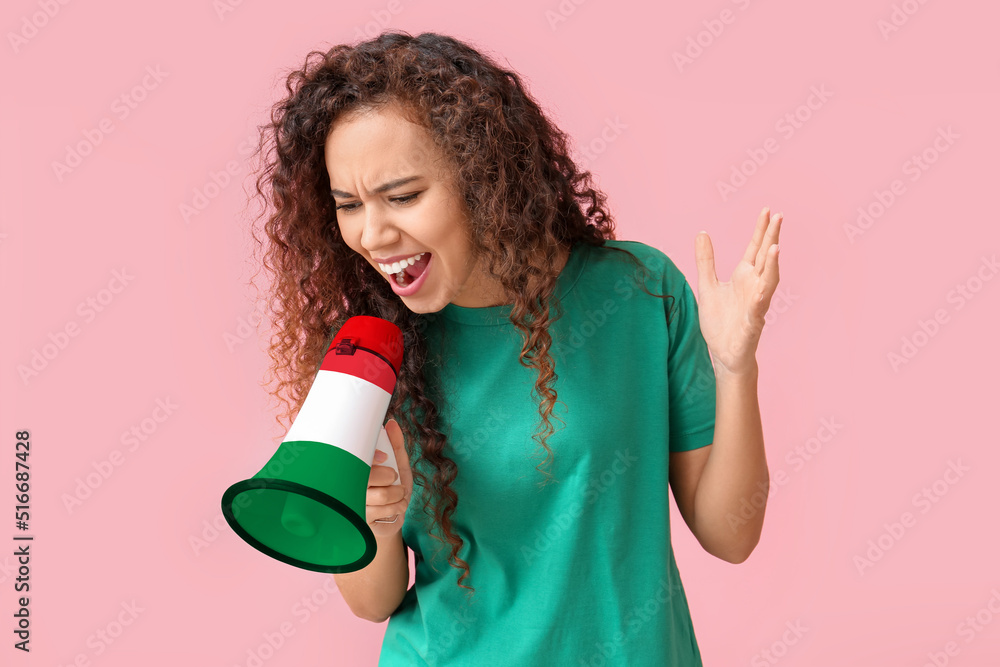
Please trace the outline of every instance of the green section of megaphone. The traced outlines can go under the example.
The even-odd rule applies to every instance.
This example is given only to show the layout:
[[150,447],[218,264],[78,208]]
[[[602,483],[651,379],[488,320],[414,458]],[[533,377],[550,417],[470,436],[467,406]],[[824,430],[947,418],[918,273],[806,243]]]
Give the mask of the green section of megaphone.
[[257,550],[286,563],[309,570],[332,573],[352,572],[365,567],[374,559],[376,548],[375,538],[366,522],[365,500],[371,467],[356,456],[340,448],[324,443],[308,441],[282,442],[268,463],[254,477],[237,483],[228,488],[222,498],[222,510],[227,521],[236,533]]

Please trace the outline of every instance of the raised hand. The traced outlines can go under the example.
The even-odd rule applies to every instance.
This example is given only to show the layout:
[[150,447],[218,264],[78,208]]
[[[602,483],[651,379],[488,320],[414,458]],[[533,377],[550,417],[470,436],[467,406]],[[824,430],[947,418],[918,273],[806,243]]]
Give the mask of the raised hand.
[[778,260],[778,239],[783,214],[772,216],[766,206],[759,215],[753,235],[744,255],[734,269],[728,282],[720,282],[716,274],[713,245],[707,232],[700,232],[696,237],[696,259],[698,271],[698,306],[700,327],[718,372],[737,374],[756,371],[755,353],[765,322],[764,318],[779,281]]

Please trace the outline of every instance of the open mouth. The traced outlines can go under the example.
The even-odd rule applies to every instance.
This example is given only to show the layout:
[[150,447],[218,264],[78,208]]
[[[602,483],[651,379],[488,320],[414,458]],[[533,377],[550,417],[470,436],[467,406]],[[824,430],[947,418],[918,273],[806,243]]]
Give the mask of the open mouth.
[[396,284],[402,287],[406,287],[410,285],[422,275],[428,264],[430,257],[430,253],[425,253],[422,257],[411,265],[407,266],[398,273],[393,275],[391,279],[395,280]]

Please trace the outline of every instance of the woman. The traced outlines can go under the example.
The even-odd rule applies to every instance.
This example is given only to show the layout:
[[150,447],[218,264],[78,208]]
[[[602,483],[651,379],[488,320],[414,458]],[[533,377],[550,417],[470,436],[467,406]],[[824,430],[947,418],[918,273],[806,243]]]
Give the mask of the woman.
[[[288,97],[277,104],[257,151],[273,140],[273,151],[255,186],[274,208],[266,220],[267,251],[262,264],[273,273],[271,318],[279,327],[270,349],[288,424],[305,397],[328,343],[349,316],[376,315],[400,326],[406,350],[386,426],[396,454],[400,478],[377,457],[369,479],[367,519],[379,543],[376,559],[359,572],[334,575],[347,604],[358,617],[388,623],[379,665],[701,665],[701,659],[670,541],[667,480],[686,524],[709,553],[732,563],[745,561],[759,539],[764,513],[740,511],[769,482],[756,394],[756,347],[777,278],[778,217],[762,210],[748,250],[728,283],[718,282],[708,234],[697,235],[700,309],[684,276],[663,252],[639,242],[617,240],[605,197],[569,157],[568,138],[551,123],[514,74],[460,41],[439,34],[390,32],[368,42],[309,54],[303,68],[288,75]],[[415,586],[409,589],[408,548],[414,552]]]

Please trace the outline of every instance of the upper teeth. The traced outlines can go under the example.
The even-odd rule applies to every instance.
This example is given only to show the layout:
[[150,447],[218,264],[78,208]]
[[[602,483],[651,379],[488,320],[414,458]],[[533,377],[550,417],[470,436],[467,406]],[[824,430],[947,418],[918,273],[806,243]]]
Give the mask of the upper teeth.
[[407,266],[412,265],[426,253],[420,253],[409,258],[389,264],[377,263],[380,268],[389,275],[393,275],[399,273]]

